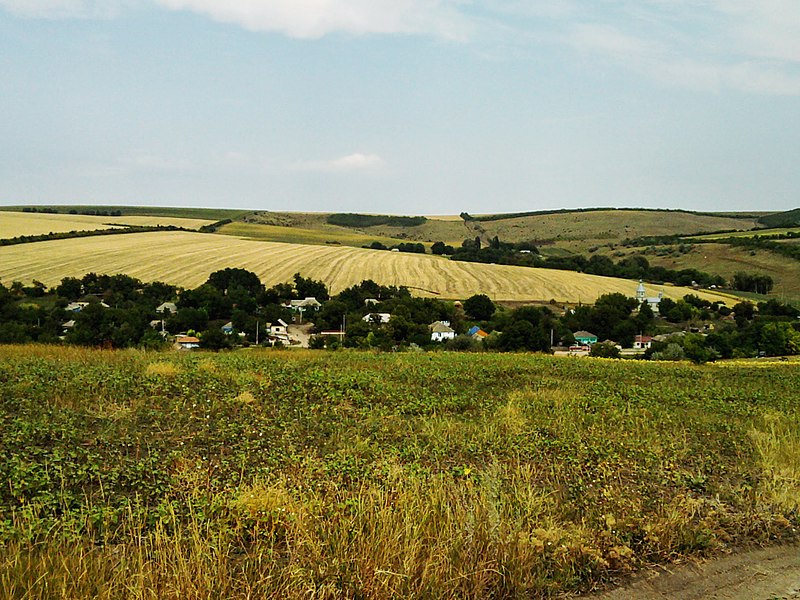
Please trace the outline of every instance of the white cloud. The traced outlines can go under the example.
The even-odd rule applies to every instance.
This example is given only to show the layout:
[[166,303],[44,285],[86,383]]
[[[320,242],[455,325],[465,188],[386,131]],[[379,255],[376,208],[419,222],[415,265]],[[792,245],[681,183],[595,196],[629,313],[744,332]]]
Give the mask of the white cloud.
[[385,165],[385,161],[380,157],[374,154],[369,154],[356,153],[330,160],[316,161],[301,161],[293,166],[294,170],[324,172],[343,172],[366,171],[373,171],[381,168]]
[[188,10],[207,15],[218,21],[237,24],[250,30],[279,32],[295,38],[318,38],[333,32],[343,32],[353,34],[427,34],[452,39],[464,39],[471,29],[468,19],[458,10],[459,0],[225,0],[155,0],[161,5],[172,10]]
[[572,24],[568,18],[562,22],[563,34],[556,39],[581,53],[602,62],[619,65],[662,84],[714,91],[727,89],[769,95],[800,95],[800,3],[795,0],[707,0],[700,2],[693,0],[646,0],[630,4],[618,2],[616,11],[592,11],[589,7],[582,17],[584,22]]

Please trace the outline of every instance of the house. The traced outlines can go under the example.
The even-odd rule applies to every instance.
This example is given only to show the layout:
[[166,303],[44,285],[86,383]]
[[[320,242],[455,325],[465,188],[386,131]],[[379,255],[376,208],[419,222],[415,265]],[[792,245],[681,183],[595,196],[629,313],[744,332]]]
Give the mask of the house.
[[480,341],[490,336],[478,326],[474,326],[468,330],[467,335],[478,341]]
[[644,285],[641,279],[640,279],[638,287],[636,291],[636,298],[639,303],[640,307],[646,303],[655,315],[659,313],[659,305],[663,296],[663,292],[659,292],[658,296],[654,297],[647,297]]
[[598,342],[598,337],[594,334],[584,330],[574,332],[573,336],[579,345],[590,345],[594,344]]
[[191,336],[177,336],[175,342],[176,346],[180,349],[189,350],[201,347],[200,346],[200,341],[197,337]]
[[273,345],[278,342],[285,345],[289,345],[291,342],[288,332],[288,324],[280,318],[276,324],[268,323],[266,324],[265,329],[268,339],[269,344]]
[[284,306],[296,312],[306,312],[310,310],[317,311],[321,308],[322,304],[313,297],[306,297],[305,299],[299,300],[291,300],[286,304]]
[[362,319],[364,322],[372,324],[385,324],[389,322],[391,318],[391,313],[367,313]]
[[222,332],[226,334],[227,335],[232,335],[234,331],[234,327],[232,323],[233,322],[229,322],[227,323],[221,327]]
[[282,319],[278,319],[278,322],[275,324],[268,323],[267,325],[268,331],[270,335],[287,335],[288,324],[284,321]]
[[62,335],[66,335],[75,325],[76,321],[72,319],[70,320],[65,322],[61,324],[62,330]]
[[164,302],[155,309],[157,313],[162,314],[166,313],[171,314],[177,314],[177,307],[175,303],[171,302]]
[[433,322],[429,327],[431,334],[431,341],[440,342],[451,339],[454,339],[456,335],[455,331],[449,327],[449,325],[441,321]]
[[365,306],[370,306],[375,305],[379,303],[379,300],[375,298],[366,298],[364,301]]
[[651,336],[635,335],[634,341],[633,348],[638,349],[647,349],[651,347],[653,339]]

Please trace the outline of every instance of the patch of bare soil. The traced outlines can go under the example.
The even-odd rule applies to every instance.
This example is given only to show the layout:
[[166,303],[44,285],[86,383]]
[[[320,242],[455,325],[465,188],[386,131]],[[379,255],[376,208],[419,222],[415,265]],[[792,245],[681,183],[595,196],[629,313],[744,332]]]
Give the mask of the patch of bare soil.
[[587,600],[698,600],[703,599],[726,600],[800,600],[800,545],[782,545],[763,549],[740,551],[726,557],[669,568],[654,569],[640,575],[624,586],[604,593],[584,596]]

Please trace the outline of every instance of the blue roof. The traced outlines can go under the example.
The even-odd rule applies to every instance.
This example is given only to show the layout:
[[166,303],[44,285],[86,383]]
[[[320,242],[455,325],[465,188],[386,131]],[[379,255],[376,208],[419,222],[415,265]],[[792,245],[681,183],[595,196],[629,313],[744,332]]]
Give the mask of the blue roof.
[[476,326],[474,326],[468,331],[468,335],[473,335],[479,331],[480,331],[480,327]]

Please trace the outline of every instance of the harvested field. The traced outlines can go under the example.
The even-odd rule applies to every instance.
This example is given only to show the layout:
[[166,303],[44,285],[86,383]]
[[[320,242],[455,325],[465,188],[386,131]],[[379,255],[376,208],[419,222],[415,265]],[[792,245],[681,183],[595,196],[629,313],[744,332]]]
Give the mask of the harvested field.
[[0,239],[32,235],[41,235],[51,233],[60,233],[74,231],[89,231],[129,225],[146,226],[177,226],[189,229],[197,229],[201,226],[212,222],[207,220],[170,217],[136,216],[121,216],[117,217],[62,214],[53,214],[10,212],[2,211],[0,215]]
[[[442,257],[342,247],[315,246],[243,240],[227,236],[182,232],[154,232],[41,242],[0,248],[0,280],[29,282],[36,279],[48,285],[56,284],[65,276],[81,276],[88,272],[128,274],[146,281],[159,280],[191,288],[203,283],[211,272],[227,267],[239,267],[254,271],[267,286],[290,280],[295,273],[324,281],[334,293],[368,278],[384,285],[408,286],[415,294],[456,299],[482,292],[497,300],[550,300],[592,303],[599,295],[616,292],[633,296],[636,284],[630,281],[564,271],[449,261]],[[670,286],[647,286],[652,295],[662,290],[667,297],[681,297],[691,290]],[[700,291],[706,298],[719,298]]]

